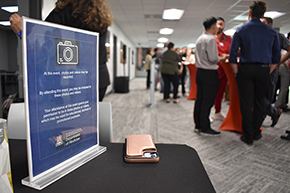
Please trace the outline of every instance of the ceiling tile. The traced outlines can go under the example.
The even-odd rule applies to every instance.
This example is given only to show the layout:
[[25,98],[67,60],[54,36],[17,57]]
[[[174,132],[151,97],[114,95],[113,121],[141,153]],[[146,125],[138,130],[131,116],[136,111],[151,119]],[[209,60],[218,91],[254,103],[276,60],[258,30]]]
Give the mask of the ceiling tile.
[[[226,25],[225,30],[236,26],[242,22],[232,20],[238,15],[247,15],[248,13],[249,6],[252,0],[107,0],[107,1],[111,8],[114,15],[114,23],[120,27],[122,31],[126,34],[137,47],[140,42],[141,46],[146,45],[154,45],[154,38],[156,38],[156,43],[158,38],[163,36],[157,33],[160,29],[165,27],[174,29],[173,34],[165,36],[171,41],[175,42],[176,46],[181,47],[185,45],[189,42],[195,41],[204,30],[202,24],[205,18],[209,16],[222,16],[226,21]],[[290,0],[266,0],[269,11],[277,11],[284,12],[287,14],[274,20],[274,28],[280,28],[281,33],[287,34],[290,30],[290,24],[289,20],[290,16]],[[172,21],[164,20],[161,17],[164,9],[168,9],[170,8],[184,9],[185,11],[183,17],[179,20]],[[0,0],[0,5],[17,4],[17,0]],[[0,20],[6,20],[9,18],[10,14],[0,10]]]

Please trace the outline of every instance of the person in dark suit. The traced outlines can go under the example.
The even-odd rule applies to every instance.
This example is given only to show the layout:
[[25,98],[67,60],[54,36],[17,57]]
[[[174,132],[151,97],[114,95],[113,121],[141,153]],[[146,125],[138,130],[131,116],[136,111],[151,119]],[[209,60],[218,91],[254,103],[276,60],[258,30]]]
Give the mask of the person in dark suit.
[[[286,130],[286,134],[279,136],[282,138],[280,139],[290,140],[290,130],[288,130],[290,129]],[[287,35],[287,39],[290,40],[290,31]],[[290,60],[287,61],[289,66],[290,66]]]
[[[288,58],[290,58],[290,41],[283,35],[285,34],[278,33],[281,51],[282,52],[283,51],[287,53],[282,55],[281,56],[281,60],[277,67],[270,75],[270,82],[268,92],[264,100],[265,100],[267,108],[265,114],[265,118],[267,114],[268,115],[272,117],[272,122],[271,127],[274,127],[277,123],[283,110],[282,110],[286,105],[286,99],[288,91],[289,83],[289,74],[288,69],[289,67],[287,63],[285,63]],[[280,77],[280,85],[278,98],[275,103],[275,106],[272,106],[271,104],[276,94],[276,86],[278,79],[278,73]],[[273,19],[269,17],[263,17],[265,18],[261,18],[261,21],[266,24],[270,26],[272,26],[273,22]]]

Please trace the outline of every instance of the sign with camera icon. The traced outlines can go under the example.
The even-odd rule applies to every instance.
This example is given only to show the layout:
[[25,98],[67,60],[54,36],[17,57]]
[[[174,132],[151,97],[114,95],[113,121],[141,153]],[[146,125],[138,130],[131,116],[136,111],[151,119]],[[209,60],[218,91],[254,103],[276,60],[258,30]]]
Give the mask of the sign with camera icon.
[[68,40],[59,38],[55,38],[56,48],[56,60],[57,65],[78,65],[79,63],[79,41],[73,40]]
[[35,20],[23,17],[23,54],[25,109],[26,118],[25,123],[27,135],[27,143],[28,167],[29,177],[22,179],[22,184],[36,189],[40,190],[97,156],[106,151],[106,147],[99,146],[99,134],[98,123],[99,107],[98,84],[99,66],[98,61],[99,37],[98,33],[52,23]]

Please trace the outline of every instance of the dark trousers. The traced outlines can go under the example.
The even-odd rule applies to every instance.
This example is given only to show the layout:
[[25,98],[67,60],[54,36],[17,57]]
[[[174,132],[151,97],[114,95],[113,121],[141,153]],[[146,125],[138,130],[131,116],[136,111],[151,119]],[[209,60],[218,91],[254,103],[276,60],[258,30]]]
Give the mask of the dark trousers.
[[220,113],[221,111],[222,101],[224,97],[224,95],[226,88],[227,84],[228,80],[227,82],[227,77],[222,66],[219,66],[218,71],[217,69],[219,76],[219,87],[216,97],[214,105],[215,105],[215,113]]
[[218,72],[215,70],[209,70],[201,69],[199,68],[196,73],[197,95],[195,102],[194,111],[194,115],[195,127],[202,130],[206,130],[211,128],[210,123],[209,116],[211,108],[214,104],[215,99],[219,88],[219,83]]
[[150,82],[151,82],[150,78],[151,72],[150,74],[150,70],[151,69],[147,70],[147,74],[146,85],[148,89],[150,86]]
[[269,76],[269,80],[268,89],[264,98],[265,105],[266,107],[266,111],[264,116],[264,120],[267,114],[268,115],[272,117],[278,116],[279,110],[276,108],[272,106],[272,101],[274,100],[273,98],[275,97],[276,85],[278,78],[278,71],[276,68]]
[[253,140],[254,136],[258,136],[261,132],[260,128],[264,119],[263,117],[266,110],[266,106],[264,102],[264,98],[268,89],[269,81],[269,74],[270,70],[269,65],[248,64],[244,65],[242,63],[239,67],[238,73],[236,78],[238,87],[241,113],[242,117],[242,127],[245,138],[249,140]]
[[183,65],[183,70],[181,74],[182,75],[179,75],[181,87],[182,87],[182,94],[185,94],[186,93],[185,84],[185,79],[187,71],[187,69],[186,65]]
[[99,101],[102,101],[105,95],[107,88],[108,87],[103,87],[105,88],[100,88],[99,91]]
[[173,89],[173,94],[174,94],[173,98],[176,99],[177,99],[177,95],[179,82],[177,73],[173,74],[175,75],[167,74],[162,73],[162,77],[164,82],[164,99],[166,99],[170,98],[169,93],[170,95],[170,84],[171,82],[174,88]]

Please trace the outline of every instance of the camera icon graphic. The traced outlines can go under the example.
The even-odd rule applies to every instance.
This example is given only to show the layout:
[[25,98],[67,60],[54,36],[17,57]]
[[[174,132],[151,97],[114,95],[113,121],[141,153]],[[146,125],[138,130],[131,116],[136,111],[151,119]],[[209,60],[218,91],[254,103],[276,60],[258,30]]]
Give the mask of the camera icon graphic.
[[78,63],[78,47],[77,45],[73,45],[71,41],[64,41],[64,44],[63,42],[59,42],[57,45],[57,63],[61,65],[63,64],[72,65],[77,65]]

